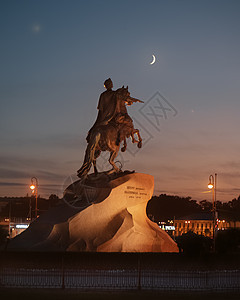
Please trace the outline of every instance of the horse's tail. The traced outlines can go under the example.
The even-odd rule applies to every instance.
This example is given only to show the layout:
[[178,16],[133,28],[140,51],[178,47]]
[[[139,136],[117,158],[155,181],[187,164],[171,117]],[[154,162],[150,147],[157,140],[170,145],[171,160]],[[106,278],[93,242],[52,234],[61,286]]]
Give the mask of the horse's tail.
[[101,136],[100,132],[96,132],[95,134],[94,131],[91,135],[91,138],[88,144],[85,154],[85,156],[83,164],[79,170],[77,172],[78,177],[80,177],[80,178],[85,175],[87,175],[91,168],[93,161],[95,157],[95,152],[96,146],[97,146]]

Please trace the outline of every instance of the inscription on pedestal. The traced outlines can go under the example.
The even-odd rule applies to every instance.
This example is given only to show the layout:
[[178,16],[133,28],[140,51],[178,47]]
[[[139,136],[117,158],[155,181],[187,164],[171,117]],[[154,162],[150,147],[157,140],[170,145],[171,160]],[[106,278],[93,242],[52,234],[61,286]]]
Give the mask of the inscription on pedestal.
[[124,192],[128,198],[135,199],[142,199],[143,197],[149,195],[145,192],[145,188],[131,186],[127,186],[125,191]]

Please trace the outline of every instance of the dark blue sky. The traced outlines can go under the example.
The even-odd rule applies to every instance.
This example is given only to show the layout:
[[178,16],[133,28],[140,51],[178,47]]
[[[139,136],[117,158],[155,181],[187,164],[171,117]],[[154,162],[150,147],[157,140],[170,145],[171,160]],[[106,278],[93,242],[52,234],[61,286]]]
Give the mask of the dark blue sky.
[[[145,139],[144,147],[138,152],[128,141],[130,151],[118,158],[124,162],[124,168],[151,174],[155,176],[155,192],[191,196],[196,199],[211,198],[211,194],[205,194],[208,176],[213,173],[218,172],[218,200],[230,200],[240,194],[239,124],[240,66],[240,1],[48,1],[23,1],[2,1],[0,5],[0,63],[1,67],[0,104],[0,139],[1,143],[0,174],[1,195],[24,195],[29,192],[28,183],[33,175],[39,179],[39,191],[44,197],[56,192],[60,197],[67,177],[76,172],[82,162],[86,145],[85,136],[95,119],[97,112],[96,108],[99,95],[104,90],[103,83],[106,78],[111,77],[116,88],[127,84],[132,96],[144,100],[148,105],[135,104],[129,110]],[[170,109],[166,116],[149,116],[149,109],[156,107],[155,101],[159,101]],[[99,160],[100,168],[107,166],[105,153]],[[156,57],[156,64],[150,65],[153,53]],[[165,97],[157,100],[157,91]]]

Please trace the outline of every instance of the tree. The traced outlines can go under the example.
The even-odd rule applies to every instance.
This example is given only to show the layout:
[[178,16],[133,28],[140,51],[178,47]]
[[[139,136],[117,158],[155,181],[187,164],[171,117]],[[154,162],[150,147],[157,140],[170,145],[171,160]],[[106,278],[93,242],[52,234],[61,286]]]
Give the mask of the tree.
[[199,205],[196,200],[192,200],[191,197],[186,197],[172,196],[164,194],[159,195],[161,196],[153,196],[151,200],[148,202],[147,209],[147,213],[148,215],[152,215],[154,218],[155,222],[164,221],[184,216],[190,214],[196,213],[201,211],[201,207]]
[[58,196],[54,194],[51,194],[49,197],[49,206],[52,207],[53,207],[58,205],[60,200]]
[[185,254],[192,256],[198,255],[210,252],[212,247],[212,240],[208,237],[206,237],[202,235],[198,235],[190,231],[178,237],[177,236],[176,241],[180,250],[180,252],[182,252]]
[[213,206],[212,202],[210,202],[206,200],[202,200],[201,202],[200,200],[200,205],[202,210],[205,212],[210,212],[212,210]]

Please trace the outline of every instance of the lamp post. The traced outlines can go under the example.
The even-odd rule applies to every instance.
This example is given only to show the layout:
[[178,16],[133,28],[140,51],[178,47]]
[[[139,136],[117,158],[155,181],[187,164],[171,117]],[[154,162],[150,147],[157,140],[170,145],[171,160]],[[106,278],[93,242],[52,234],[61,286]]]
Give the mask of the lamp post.
[[[38,179],[36,177],[32,177],[31,180],[31,184],[30,189],[32,190],[32,194],[35,194],[35,218],[37,218],[37,210],[38,212],[37,205],[38,189]],[[34,183],[35,180],[35,185]]]
[[216,222],[216,191],[217,175],[215,172],[214,176],[212,175],[209,176],[209,179],[208,188],[212,190],[212,203],[213,221],[213,250],[215,253],[215,240],[216,234],[215,230]]
[[9,203],[9,230],[8,228],[9,234],[9,238],[11,238],[11,211],[12,207],[10,206],[12,206],[12,202],[10,198]]

